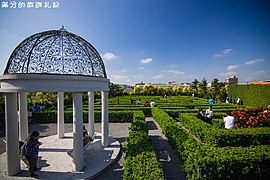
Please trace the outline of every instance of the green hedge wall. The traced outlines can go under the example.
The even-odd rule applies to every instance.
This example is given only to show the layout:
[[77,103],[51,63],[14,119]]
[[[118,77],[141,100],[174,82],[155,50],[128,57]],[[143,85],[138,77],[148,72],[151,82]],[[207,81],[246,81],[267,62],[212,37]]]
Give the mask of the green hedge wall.
[[230,85],[228,94],[232,97],[235,102],[239,96],[240,97],[243,103],[243,105],[246,105],[256,107],[267,107],[270,103],[270,85],[262,85],[251,84],[247,85]]
[[[56,111],[48,111],[46,112],[40,111],[36,112],[34,112],[32,118],[34,123],[56,123],[57,115]],[[110,111],[109,114],[109,122],[131,122],[133,118],[134,111]],[[65,123],[72,123],[73,121],[73,112],[71,111],[65,111],[64,113],[64,117]],[[95,122],[101,122],[101,112],[97,111],[96,110],[94,114],[95,118]],[[88,112],[84,111],[83,112],[83,121],[84,123],[88,122]]]
[[142,111],[138,111],[134,113],[134,118],[130,128],[129,137],[126,138],[127,144],[125,147],[126,156],[124,162],[124,170],[123,179],[126,180],[143,179],[156,180],[160,180],[164,179],[162,170],[154,152],[154,148],[149,141],[147,124],[146,124],[144,115]]
[[269,178],[270,170],[270,145],[264,145],[245,147],[216,147],[202,144],[194,140],[194,138],[184,130],[180,128],[175,120],[162,110],[153,108],[152,113],[154,118],[160,125],[164,133],[178,154],[184,161],[183,168],[187,174],[189,179],[259,179],[265,179]]
[[239,146],[262,145],[270,145],[270,128],[268,127],[248,128],[234,129],[230,130],[217,128],[213,128],[213,126],[197,118],[195,115],[191,114],[180,114],[179,116],[179,120],[183,125],[184,127],[188,128],[190,132],[202,141],[214,146],[222,147],[231,146]]

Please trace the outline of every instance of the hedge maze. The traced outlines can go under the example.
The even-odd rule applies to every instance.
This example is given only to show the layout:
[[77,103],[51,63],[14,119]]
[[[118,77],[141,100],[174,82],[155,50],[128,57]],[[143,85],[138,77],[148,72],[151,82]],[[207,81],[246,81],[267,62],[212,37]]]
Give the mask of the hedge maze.
[[[167,108],[165,107],[152,109],[152,114],[155,120],[159,123],[162,128],[164,133],[173,147],[175,148],[178,154],[184,161],[183,169],[187,174],[189,179],[268,179],[270,176],[270,127],[245,128],[228,130],[226,129],[221,129],[219,125],[222,121],[222,115],[227,110],[235,110],[241,108],[232,104],[214,104],[213,107],[214,112],[213,125],[211,125],[201,120],[196,117],[196,109],[182,108],[172,110],[172,107]],[[194,108],[203,108],[209,106],[204,102],[200,105],[195,103]],[[181,105],[179,102],[179,108]]]
[[[126,155],[123,179],[164,179],[162,170],[157,160],[154,149],[149,140],[147,126],[145,122],[145,116],[152,116],[158,122],[169,142],[176,151],[178,156],[182,159],[184,163],[182,168],[187,175],[188,179],[269,179],[270,175],[270,127],[242,128],[229,130],[220,128],[220,125],[223,121],[223,116],[227,110],[238,110],[247,106],[232,104],[227,104],[220,102],[215,102],[212,108],[214,112],[213,120],[211,125],[197,118],[196,115],[198,108],[203,108],[205,111],[209,105],[206,99],[183,96],[173,96],[168,98],[164,98],[157,96],[123,96],[109,99],[109,122],[131,122],[129,136],[126,140],[127,144],[125,148]],[[43,110],[38,112],[33,113],[33,121],[40,123],[56,123],[56,110]],[[101,116],[101,104],[99,99],[96,99],[95,106],[95,122],[100,122]],[[67,105],[65,108],[65,123],[72,123],[73,119],[71,106]],[[88,123],[88,102],[85,102],[83,109],[83,121]],[[153,108],[143,106],[146,101],[150,102],[152,99],[158,106]],[[141,104],[136,104],[137,99],[141,99]],[[132,104],[130,104],[130,99],[134,100]]]

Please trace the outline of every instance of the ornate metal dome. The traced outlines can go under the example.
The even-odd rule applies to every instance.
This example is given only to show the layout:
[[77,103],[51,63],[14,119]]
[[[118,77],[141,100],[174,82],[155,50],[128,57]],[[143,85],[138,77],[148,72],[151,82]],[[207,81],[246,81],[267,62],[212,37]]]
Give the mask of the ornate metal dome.
[[95,48],[89,43],[81,37],[67,31],[63,27],[59,30],[52,30],[39,33],[33,35],[27,38],[18,45],[11,55],[8,61],[4,74],[16,74],[20,73],[25,74],[52,74],[75,75],[82,75],[107,78],[105,69],[104,64],[99,54]]

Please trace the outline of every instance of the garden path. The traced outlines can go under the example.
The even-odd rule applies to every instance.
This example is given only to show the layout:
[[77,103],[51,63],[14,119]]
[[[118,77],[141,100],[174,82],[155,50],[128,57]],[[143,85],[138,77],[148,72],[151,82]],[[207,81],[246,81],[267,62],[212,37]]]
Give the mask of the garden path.
[[159,125],[152,117],[146,117],[146,121],[148,125],[149,132],[149,136],[155,149],[156,154],[158,159],[164,172],[164,178],[167,180],[185,180],[187,175],[183,172],[181,167],[182,163],[181,159],[177,157],[175,152],[172,148],[170,144],[168,143],[167,139],[163,133],[162,134],[162,130]]

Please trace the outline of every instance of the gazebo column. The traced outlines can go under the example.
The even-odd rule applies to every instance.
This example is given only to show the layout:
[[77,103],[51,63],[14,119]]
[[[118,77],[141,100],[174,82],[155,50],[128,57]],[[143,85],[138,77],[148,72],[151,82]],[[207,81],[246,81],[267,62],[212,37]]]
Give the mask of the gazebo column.
[[18,174],[21,170],[19,153],[19,149],[18,124],[17,101],[17,94],[15,93],[6,93],[5,96],[5,112],[6,132],[6,143],[7,163],[7,175],[11,176],[14,175]]
[[58,92],[57,95],[57,130],[58,138],[60,139],[64,137],[64,92]]
[[20,93],[19,94],[19,119],[19,140],[21,141],[25,141],[28,135],[28,117],[27,98],[27,94],[26,92],[22,92]]
[[93,137],[94,133],[95,133],[94,122],[94,92],[88,92],[88,104],[89,102],[88,107],[88,124],[89,136],[92,137]]
[[82,103],[82,93],[73,93],[73,153],[74,169],[75,171],[79,171],[83,169],[84,163],[83,143],[83,122]]
[[102,129],[101,127],[102,135],[102,145],[103,147],[107,147],[109,144],[109,127],[108,122],[109,124],[108,115],[108,91],[102,91]]

